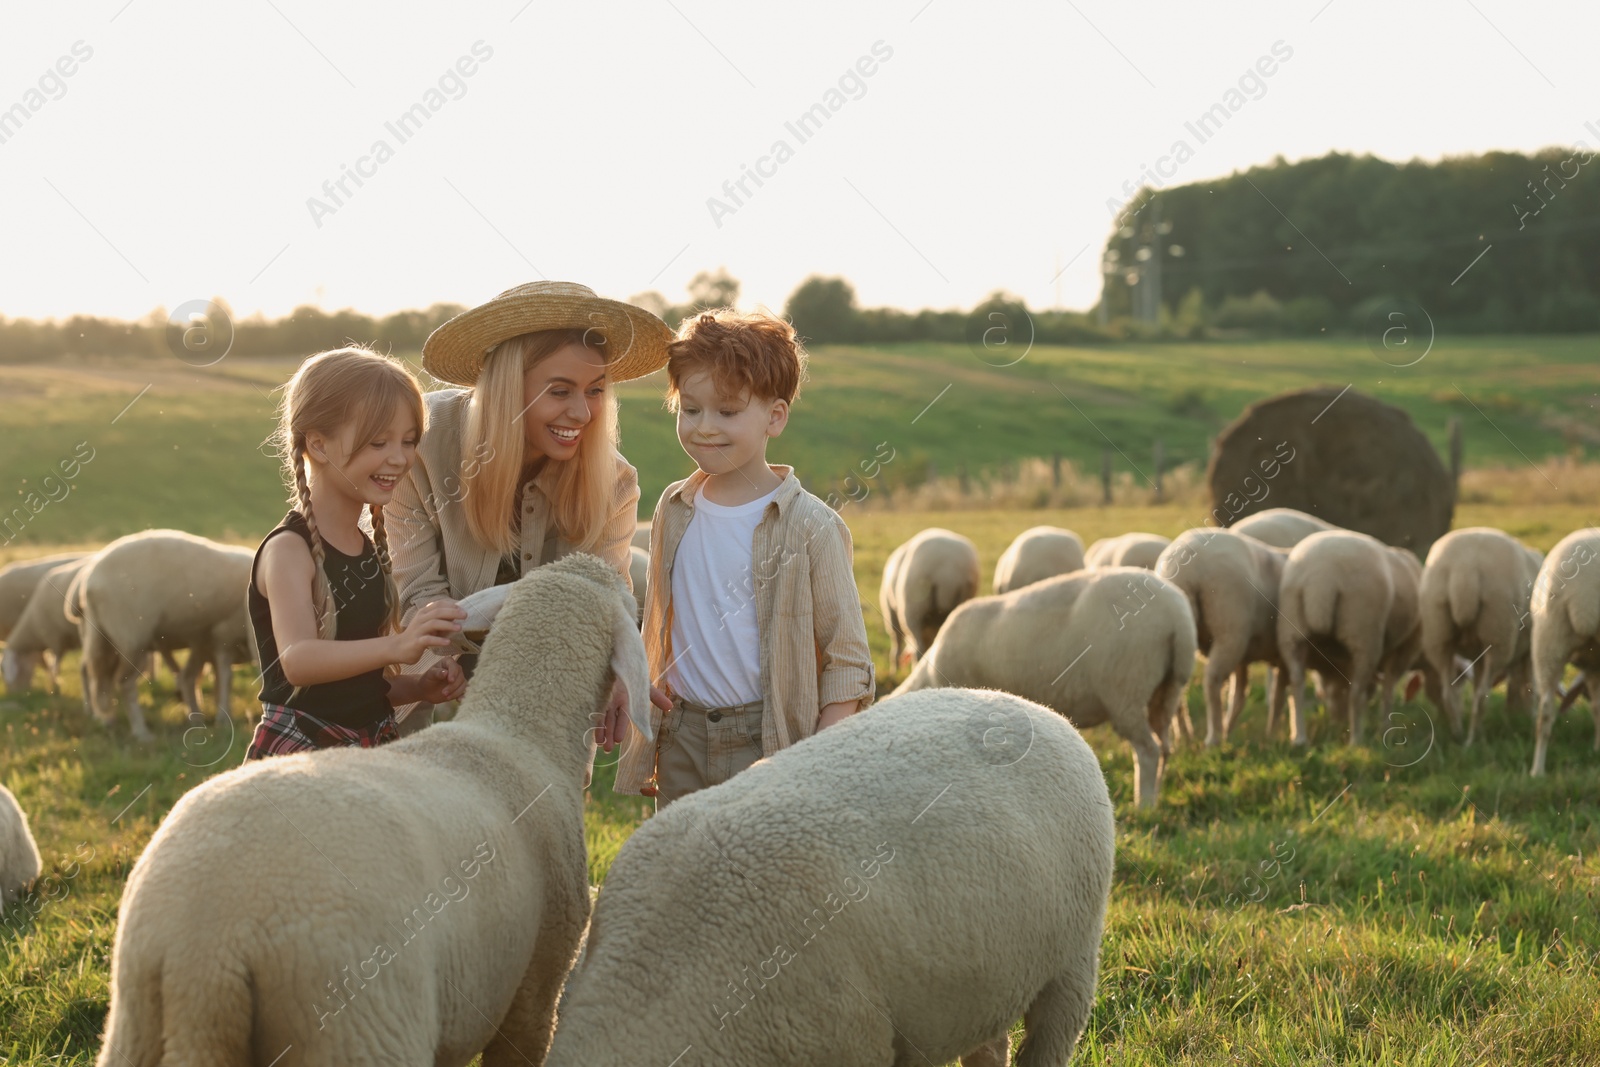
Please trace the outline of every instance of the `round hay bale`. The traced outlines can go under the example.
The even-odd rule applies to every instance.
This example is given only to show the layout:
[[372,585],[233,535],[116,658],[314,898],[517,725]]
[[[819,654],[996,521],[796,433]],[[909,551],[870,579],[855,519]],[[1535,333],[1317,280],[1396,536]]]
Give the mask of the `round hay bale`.
[[1320,387],[1282,394],[1253,404],[1218,436],[1207,470],[1214,522],[1225,527],[1247,515],[1273,507],[1293,507],[1344,528],[1367,533],[1388,544],[1405,547],[1424,558],[1431,544],[1451,528],[1455,493],[1452,481],[1436,452],[1405,411],[1353,390]]

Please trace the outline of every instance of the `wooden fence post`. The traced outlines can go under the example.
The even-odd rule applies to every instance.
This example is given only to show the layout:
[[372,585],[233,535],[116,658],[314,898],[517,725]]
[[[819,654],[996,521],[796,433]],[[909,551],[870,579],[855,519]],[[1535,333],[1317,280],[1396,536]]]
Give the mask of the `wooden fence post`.
[[1451,417],[1448,424],[1449,444],[1449,468],[1452,482],[1454,499],[1459,499],[1459,483],[1461,471],[1463,440],[1460,420],[1455,417]]
[[1103,450],[1101,478],[1103,493],[1103,505],[1110,505],[1112,501],[1112,460],[1110,450]]
[[1154,443],[1154,465],[1155,469],[1154,480],[1155,501],[1158,505],[1164,501],[1163,484],[1163,464],[1164,460],[1162,439],[1157,438]]

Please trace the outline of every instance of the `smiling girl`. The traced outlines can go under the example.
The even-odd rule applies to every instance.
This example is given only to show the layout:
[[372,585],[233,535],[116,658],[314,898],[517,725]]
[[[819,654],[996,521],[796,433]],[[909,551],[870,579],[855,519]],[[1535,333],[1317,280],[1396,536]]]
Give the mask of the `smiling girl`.
[[[294,507],[258,548],[248,592],[249,612],[263,663],[261,698],[265,711],[245,758],[340,746],[371,747],[399,737],[393,706],[454,698],[465,685],[458,664],[447,658],[422,674],[385,676],[391,665],[416,663],[426,650],[447,645],[465,612],[449,601],[426,605],[400,626],[400,600],[391,571],[384,507],[413,463],[424,425],[424,403],[416,380],[399,363],[365,348],[346,348],[309,357],[286,386],[275,440],[281,450]],[[359,526],[364,512],[370,517],[371,537]]]
[[[403,613],[422,612],[427,604],[460,599],[577,551],[600,555],[627,580],[639,498],[637,471],[618,451],[614,385],[664,367],[672,330],[647,310],[599,297],[582,284],[545,281],[521,285],[444,323],[426,340],[422,365],[434,377],[461,387],[427,393],[429,432],[387,512],[395,542],[395,568]],[[403,733],[431,722],[431,705],[402,710]],[[613,694],[612,719],[622,704],[620,689]]]

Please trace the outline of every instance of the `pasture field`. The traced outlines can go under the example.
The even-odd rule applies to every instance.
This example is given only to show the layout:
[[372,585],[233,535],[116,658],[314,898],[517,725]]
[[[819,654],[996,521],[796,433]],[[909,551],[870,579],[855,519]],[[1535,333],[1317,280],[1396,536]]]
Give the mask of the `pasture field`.
[[[1240,729],[1223,749],[1180,748],[1170,763],[1158,812],[1135,811],[1127,747],[1104,727],[1085,731],[1106,772],[1118,818],[1118,854],[1096,1007],[1074,1063],[1092,1064],[1600,1064],[1600,758],[1584,703],[1556,725],[1548,777],[1531,780],[1532,725],[1491,699],[1484,739],[1468,751],[1454,743],[1431,705],[1407,702],[1352,748],[1325,714],[1313,715],[1308,751],[1265,735],[1260,673]],[[942,474],[1055,452],[1094,470],[1107,435],[1139,461],[1159,434],[1174,461],[1202,459],[1206,441],[1248,401],[1296,385],[1350,383],[1406,407],[1439,446],[1450,414],[1463,418],[1468,464],[1513,468],[1505,481],[1540,482],[1518,453],[1598,455],[1593,407],[1600,378],[1589,337],[1444,341],[1413,368],[1385,367],[1359,342],[1036,349],[1012,368],[987,367],[961,345],[819,350],[792,428],[771,450],[773,460],[795,463],[819,493],[888,441],[897,449],[875,497],[844,509],[856,542],[855,570],[882,693],[896,681],[876,605],[879,575],[889,550],[922,527],[944,525],[974,538],[987,576],[1004,545],[1025,526],[1056,522],[1092,539],[1139,528],[1169,535],[1202,521],[1197,501],[1057,509],[918,511],[879,507],[934,462]],[[188,732],[169,674],[143,689],[158,740],[142,747],[87,720],[70,656],[61,693],[0,697],[0,779],[27,809],[51,874],[35,898],[0,922],[0,1063],[92,1063],[107,1005],[108,960],[120,891],[133,861],[182,792],[241,759],[247,733]],[[251,545],[285,510],[273,459],[257,451],[271,424],[272,393],[292,362],[227,360],[203,371],[169,363],[0,368],[0,470],[20,498],[85,440],[96,450],[64,496],[45,505],[0,551],[0,563],[163,525]],[[1600,500],[1557,479],[1541,502],[1495,494],[1457,508],[1456,525],[1496,525],[1545,550],[1574,527],[1600,524]],[[624,450],[641,471],[646,516],[662,486],[687,470],[653,379],[623,387]],[[586,810],[591,876],[598,883],[647,808],[639,799],[612,795],[610,759],[602,755]],[[252,707],[254,673],[236,670],[234,707]],[[1190,689],[1191,715],[1204,722],[1198,690]]]
[[[1168,466],[1204,465],[1209,440],[1249,403],[1289,388],[1350,385],[1405,408],[1443,454],[1450,417],[1462,420],[1466,466],[1524,468],[1525,458],[1567,454],[1600,459],[1600,370],[1593,337],[1444,338],[1416,365],[1399,369],[1381,361],[1359,340],[1073,348],[1037,346],[1013,366],[993,367],[962,345],[831,346],[817,349],[789,428],[768,453],[775,462],[793,463],[812,492],[850,494],[864,462],[884,459],[866,488],[891,495],[926,480],[931,466],[947,477],[966,467],[976,481],[1028,457],[1060,455],[1081,472],[1099,473],[1103,452],[1113,448],[1114,469],[1143,488],[1158,437]],[[0,541],[33,544],[106,540],[137,529],[169,526],[220,539],[248,539],[270,529],[286,510],[275,462],[259,448],[273,426],[274,388],[287,379],[297,361],[229,359],[198,369],[174,359],[0,366],[0,465],[9,509],[83,445],[93,451],[63,498],[0,531]],[[620,387],[624,452],[639,471],[646,517],[666,485],[693,469],[675,439],[672,417],[661,405],[664,372]]]
[[[1260,676],[1240,729],[1223,749],[1180,748],[1169,766],[1161,807],[1153,816],[1132,808],[1132,765],[1123,743],[1102,726],[1085,732],[1102,761],[1117,809],[1119,844],[1097,1006],[1075,1062],[1090,1064],[1580,1064],[1600,1062],[1600,915],[1600,759],[1583,704],[1556,726],[1549,777],[1530,779],[1531,726],[1492,699],[1485,739],[1468,751],[1450,741],[1436,712],[1423,703],[1404,704],[1358,748],[1344,745],[1337,725],[1317,713],[1308,752],[1266,736]],[[63,693],[0,700],[0,778],[24,804],[53,874],[35,904],[38,914],[0,928],[0,1061],[15,1063],[91,1063],[107,1004],[107,962],[121,887],[134,859],[181,792],[242,758],[244,735],[187,734],[171,678],[163,673],[155,686],[157,742],[141,749],[85,719],[70,658]],[[850,514],[863,607],[883,688],[893,681],[876,604],[877,577],[891,547],[925,525],[947,525],[975,538],[987,568],[1016,530],[1043,521],[1072,525],[1088,539],[1133,528],[1172,534],[1188,524],[1182,506],[1052,511]],[[592,878],[601,883],[615,854],[648,810],[640,800],[610,794],[610,759],[601,755],[586,819]],[[1544,549],[1581,519],[1580,508],[1477,508],[1459,516],[1465,524],[1503,525]],[[248,708],[254,678],[241,667],[234,685]],[[1191,714],[1204,720],[1198,691],[1190,690]]]

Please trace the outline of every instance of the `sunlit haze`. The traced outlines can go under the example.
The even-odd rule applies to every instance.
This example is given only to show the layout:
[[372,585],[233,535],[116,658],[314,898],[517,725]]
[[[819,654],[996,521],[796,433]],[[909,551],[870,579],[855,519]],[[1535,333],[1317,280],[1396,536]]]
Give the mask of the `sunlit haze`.
[[1174,185],[1337,150],[1398,160],[1600,141],[1600,76],[1592,57],[1600,10],[1575,2],[1529,5],[1487,0],[1393,4],[1349,0],[1205,4],[1027,3],[980,5],[944,0],[767,8],[708,0],[649,0],[629,4],[325,5],[279,0],[224,5],[141,0],[69,5],[8,5],[0,38],[0,194],[7,205],[0,315],[42,317],[89,313],[129,318],[218,294],[241,313],[283,314],[302,302],[378,313],[448,301],[470,304],[537,277],[580,281],[614,298],[654,289],[677,301],[694,273],[723,265],[743,283],[742,303],[778,307],[803,278],[817,272],[850,278],[864,306],[965,307],[1002,288],[1037,306],[1092,307],[1114,200],[1148,180]]

